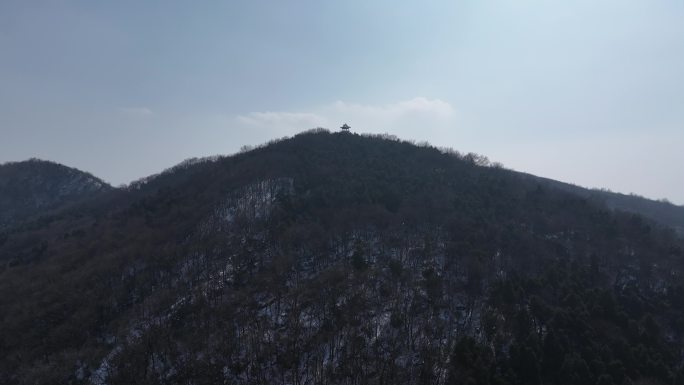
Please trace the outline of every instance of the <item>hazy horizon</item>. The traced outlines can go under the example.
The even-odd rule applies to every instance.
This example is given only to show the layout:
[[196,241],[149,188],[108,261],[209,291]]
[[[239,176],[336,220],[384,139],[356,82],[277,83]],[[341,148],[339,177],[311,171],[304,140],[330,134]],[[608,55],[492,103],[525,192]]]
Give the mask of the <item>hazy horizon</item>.
[[674,1],[619,1],[558,3],[508,0],[488,3],[435,1],[418,4],[352,1],[343,3],[254,1],[247,4],[212,2],[200,7],[177,2],[92,4],[84,1],[29,2],[9,0],[0,4],[0,145],[0,163],[36,157],[79,168],[117,185],[162,171],[187,158],[231,154],[244,145],[256,145],[318,126],[334,130],[346,121],[355,132],[382,133],[484,155],[513,169],[587,187],[601,188],[684,204],[684,185],[678,166],[684,162],[684,39],[684,3]]

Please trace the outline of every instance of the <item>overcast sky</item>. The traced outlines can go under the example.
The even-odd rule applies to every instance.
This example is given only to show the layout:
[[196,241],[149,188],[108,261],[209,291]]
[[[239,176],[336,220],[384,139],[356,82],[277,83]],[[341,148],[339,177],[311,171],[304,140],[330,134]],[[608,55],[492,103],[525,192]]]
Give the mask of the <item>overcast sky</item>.
[[0,5],[0,162],[39,156],[89,171],[116,185],[162,170],[189,157],[233,153],[243,145],[257,144],[317,126],[335,129],[347,121],[356,132],[389,133],[463,151],[481,153],[514,169],[590,187],[601,187],[684,203],[684,2],[680,0],[643,0],[361,1],[121,1],[106,2],[1,0]]

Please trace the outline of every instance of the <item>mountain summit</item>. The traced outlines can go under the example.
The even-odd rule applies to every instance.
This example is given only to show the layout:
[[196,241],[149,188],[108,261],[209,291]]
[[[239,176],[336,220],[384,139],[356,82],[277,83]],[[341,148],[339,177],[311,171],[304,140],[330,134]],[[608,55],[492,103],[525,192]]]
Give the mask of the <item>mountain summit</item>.
[[671,384],[681,380],[684,308],[684,244],[672,229],[629,212],[616,211],[601,202],[489,163],[484,157],[416,145],[386,136],[368,136],[317,130],[229,157],[190,162],[91,202],[72,206],[5,235],[0,244],[0,383],[165,384],[169,383],[292,384],[621,384],[638,383]]
[[35,216],[69,203],[73,203],[89,196],[112,189],[109,185],[101,180],[87,173],[55,163],[36,159],[26,161],[0,164],[0,230]]

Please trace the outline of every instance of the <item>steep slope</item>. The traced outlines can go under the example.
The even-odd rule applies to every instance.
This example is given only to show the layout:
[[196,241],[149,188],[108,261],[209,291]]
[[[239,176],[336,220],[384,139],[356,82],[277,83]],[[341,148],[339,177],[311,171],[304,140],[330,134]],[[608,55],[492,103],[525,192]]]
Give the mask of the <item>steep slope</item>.
[[55,163],[34,159],[22,162],[0,164],[0,230],[12,226],[49,211],[111,189],[109,185],[97,178],[87,173]]
[[410,384],[509,383],[532,384],[625,384],[635,381],[668,384],[679,379],[684,338],[683,243],[673,232],[635,215],[616,212],[593,201],[545,185],[505,169],[479,166],[477,160],[388,138],[319,132],[303,134],[242,154],[181,167],[114,194],[96,206],[85,206],[45,218],[21,232],[10,233],[0,248],[0,383],[53,383]]

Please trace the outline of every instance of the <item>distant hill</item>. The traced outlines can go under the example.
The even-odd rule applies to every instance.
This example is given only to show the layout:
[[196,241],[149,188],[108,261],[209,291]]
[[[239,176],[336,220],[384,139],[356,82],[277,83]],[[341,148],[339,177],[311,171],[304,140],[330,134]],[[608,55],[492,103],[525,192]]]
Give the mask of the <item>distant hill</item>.
[[101,192],[110,190],[111,186],[99,179],[85,172],[55,163],[36,159],[26,161],[0,164],[0,230],[66,205]]
[[417,145],[394,138],[316,130],[232,156],[190,161],[129,186],[46,213],[2,235],[0,242],[0,384],[436,384],[535,384],[574,385],[681,384],[684,379],[684,242],[672,229],[632,212],[619,211],[581,190],[491,165],[484,157]]
[[609,208],[622,211],[636,213],[666,226],[672,227],[679,235],[684,236],[684,206],[679,206],[663,200],[653,200],[632,194],[627,195],[606,190],[584,188],[575,185],[554,180],[521,173],[522,176],[536,180],[548,186],[573,193],[583,197],[589,199],[605,204]]

